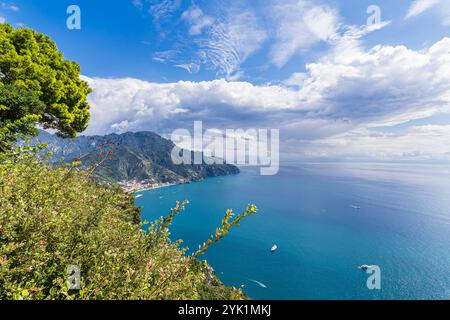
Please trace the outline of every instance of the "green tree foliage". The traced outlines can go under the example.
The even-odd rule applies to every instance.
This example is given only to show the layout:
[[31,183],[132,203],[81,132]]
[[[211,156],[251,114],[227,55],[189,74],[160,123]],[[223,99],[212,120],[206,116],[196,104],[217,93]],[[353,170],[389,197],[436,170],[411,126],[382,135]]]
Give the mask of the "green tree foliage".
[[0,134],[1,148],[4,149],[19,137],[37,133],[34,128],[37,124],[41,124],[44,128],[57,130],[60,135],[66,137],[75,137],[77,133],[85,130],[89,119],[89,105],[86,100],[90,90],[86,82],[80,79],[80,68],[78,64],[64,59],[62,53],[58,51],[56,44],[47,36],[27,28],[15,29],[7,24],[0,24]]
[[29,135],[38,135],[38,130],[35,124],[39,122],[40,116],[39,116],[44,110],[44,105],[38,98],[27,91],[12,85],[0,85],[0,152],[4,152],[12,146],[17,138],[25,138]]
[[[184,210],[187,201],[177,205],[168,216],[149,224],[140,222],[140,209],[134,205],[134,197],[118,188],[93,182],[88,173],[73,166],[51,166],[42,162],[34,154],[23,152],[30,149],[23,148],[20,153],[0,155],[0,299],[242,299],[246,297],[241,290],[223,286],[206,263],[186,254],[186,249],[181,248],[181,241],[173,242],[169,240],[169,227],[176,216]],[[67,268],[70,264],[81,268],[81,291],[70,291],[67,285]],[[227,230],[230,218],[225,218],[225,226],[220,230]],[[248,214],[256,212],[254,206],[249,206]]]
[[257,213],[257,209],[255,205],[248,205],[244,213],[240,215],[235,214],[232,209],[227,210],[226,214],[222,220],[220,227],[216,229],[215,234],[210,237],[206,242],[199,246],[199,249],[192,255],[195,257],[202,255],[206,252],[211,245],[218,242],[223,238],[230,232],[231,228],[240,226],[240,222],[247,217]]

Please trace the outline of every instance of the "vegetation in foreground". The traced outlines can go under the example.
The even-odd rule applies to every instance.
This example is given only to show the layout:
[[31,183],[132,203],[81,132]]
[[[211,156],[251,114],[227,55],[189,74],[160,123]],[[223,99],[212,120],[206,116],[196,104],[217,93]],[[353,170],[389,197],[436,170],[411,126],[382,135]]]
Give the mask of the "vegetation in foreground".
[[[169,241],[169,227],[173,219],[184,210],[186,202],[177,205],[166,218],[162,218],[146,226],[148,233],[143,231],[144,223],[140,223],[140,209],[134,205],[134,197],[118,188],[97,184],[89,177],[89,173],[78,170],[75,166],[51,166],[44,163],[33,154],[24,152],[13,155],[1,155],[0,161],[0,299],[247,299],[241,290],[222,285],[206,262],[195,259],[213,243],[218,241],[245,217],[256,213],[255,206],[249,206],[244,214],[235,216],[230,209],[213,236],[192,256],[186,255],[186,249],[180,248],[181,241],[173,242]],[[77,265],[81,270],[81,291],[68,290],[68,265]]]

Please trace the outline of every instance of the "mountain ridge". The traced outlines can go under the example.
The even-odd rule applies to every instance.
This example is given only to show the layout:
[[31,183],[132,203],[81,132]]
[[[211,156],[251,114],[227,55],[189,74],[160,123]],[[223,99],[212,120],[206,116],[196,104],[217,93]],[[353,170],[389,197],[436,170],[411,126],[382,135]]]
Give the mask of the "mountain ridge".
[[[62,161],[67,162],[80,161],[85,166],[95,166],[102,161],[102,165],[97,168],[96,173],[103,178],[112,182],[125,182],[136,181],[143,182],[149,185],[184,183],[201,180],[210,177],[238,174],[239,170],[236,166],[227,164],[212,164],[175,165],[171,159],[171,153],[176,144],[151,131],[131,132],[120,134],[114,133],[102,136],[98,135],[92,136],[81,136],[71,139],[64,139],[45,131],[40,131],[39,135],[31,139],[32,144],[44,144],[48,145],[47,151],[51,152],[50,163],[56,163]],[[190,151],[192,158],[194,157],[194,152]]]

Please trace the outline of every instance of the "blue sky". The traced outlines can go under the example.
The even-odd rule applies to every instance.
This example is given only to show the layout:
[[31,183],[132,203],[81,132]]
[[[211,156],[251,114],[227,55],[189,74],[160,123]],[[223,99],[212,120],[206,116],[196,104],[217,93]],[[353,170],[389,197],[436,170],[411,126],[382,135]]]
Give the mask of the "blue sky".
[[[283,152],[303,158],[320,159],[324,158],[343,159],[446,161],[450,159],[450,118],[449,113],[450,91],[449,58],[450,2],[441,0],[400,0],[396,1],[336,0],[256,0],[249,1],[175,0],[122,0],[118,1],[88,0],[0,1],[0,19],[18,27],[25,26],[50,35],[67,57],[80,63],[83,75],[95,90],[91,96],[92,118],[87,134],[145,130],[151,130],[166,134],[175,128],[192,126],[194,120],[203,120],[206,127],[280,127]],[[69,30],[66,26],[67,6],[77,4],[81,10],[81,30]],[[367,26],[367,8],[374,4],[380,9],[381,19]]]
[[[150,81],[209,80],[226,76],[221,70],[205,64],[197,74],[191,74],[175,65],[197,63],[199,46],[194,43],[203,38],[198,35],[189,34],[191,26],[187,20],[182,18],[183,13],[194,7],[199,8],[205,16],[210,16],[214,19],[221,19],[232,6],[237,11],[251,7],[263,32],[269,33],[273,23],[267,13],[269,1],[264,0],[242,1],[151,1],[141,0],[142,6],[137,5],[140,1],[122,0],[113,2],[101,0],[80,0],[74,1],[49,0],[45,1],[23,1],[5,2],[0,10],[0,14],[13,24],[22,24],[50,35],[68,58],[78,61],[82,66],[84,74],[90,76],[113,77],[133,77]],[[377,4],[381,9],[382,20],[393,21],[389,28],[370,35],[363,41],[367,47],[379,44],[403,44],[414,49],[420,49],[427,43],[435,42],[448,34],[448,27],[443,27],[438,14],[434,12],[426,12],[412,21],[404,21],[403,17],[412,1],[405,0],[393,1],[353,0],[343,1],[317,1],[316,3],[329,4],[338,9],[343,23],[355,25],[365,24],[368,17],[366,10],[371,4]],[[281,68],[267,63],[270,58],[270,50],[274,43],[267,35],[264,43],[247,58],[241,65],[246,74],[243,78],[255,82],[281,81],[310,61],[317,55],[327,49],[326,45],[318,43],[308,50],[300,53],[285,63]],[[66,29],[66,10],[69,4],[77,4],[82,10],[82,29],[74,31]],[[151,13],[153,7],[162,6],[168,12],[158,17]],[[157,58],[166,54],[167,63],[163,63]],[[8,5],[15,5],[19,10],[7,10]],[[169,56],[176,50],[181,51],[178,56]]]

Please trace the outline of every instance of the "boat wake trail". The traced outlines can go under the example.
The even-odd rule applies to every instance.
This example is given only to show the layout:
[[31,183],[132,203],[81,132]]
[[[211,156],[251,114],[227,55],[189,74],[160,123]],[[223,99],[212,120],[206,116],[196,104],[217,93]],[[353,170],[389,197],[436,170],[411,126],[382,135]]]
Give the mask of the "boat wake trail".
[[264,284],[256,280],[250,279],[248,280],[257,284],[261,287],[263,288],[267,288],[268,287]]

